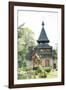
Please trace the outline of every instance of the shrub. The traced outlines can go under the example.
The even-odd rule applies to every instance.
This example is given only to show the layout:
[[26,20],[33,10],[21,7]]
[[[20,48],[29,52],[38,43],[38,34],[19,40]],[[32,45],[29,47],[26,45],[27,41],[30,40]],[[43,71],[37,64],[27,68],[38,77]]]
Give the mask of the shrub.
[[51,70],[51,68],[46,68],[44,69],[48,74]]
[[46,79],[47,75],[47,74],[44,70],[44,76]]
[[47,77],[47,73],[42,66],[40,66],[36,69],[38,70],[35,70],[35,75],[38,75],[38,78],[46,78]]
[[18,79],[26,79],[27,77],[26,72],[24,71],[22,71],[18,73]]
[[47,76],[47,72],[45,71],[41,73],[40,74],[40,78],[46,78]]
[[39,68],[37,67],[33,67],[33,70],[37,70]]
[[44,70],[42,66],[39,66],[37,70],[39,74],[40,73],[44,71]]

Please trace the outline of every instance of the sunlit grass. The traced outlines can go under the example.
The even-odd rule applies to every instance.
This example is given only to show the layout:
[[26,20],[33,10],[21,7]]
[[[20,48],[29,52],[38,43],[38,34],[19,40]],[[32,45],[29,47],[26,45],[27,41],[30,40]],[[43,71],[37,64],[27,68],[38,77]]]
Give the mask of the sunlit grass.
[[53,78],[57,77],[57,73],[59,73],[55,70],[50,70],[52,71],[47,74],[47,78]]

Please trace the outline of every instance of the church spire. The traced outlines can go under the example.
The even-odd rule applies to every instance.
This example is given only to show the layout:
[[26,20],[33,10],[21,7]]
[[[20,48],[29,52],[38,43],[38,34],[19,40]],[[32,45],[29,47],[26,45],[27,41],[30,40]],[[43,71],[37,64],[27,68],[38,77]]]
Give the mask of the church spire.
[[42,20],[42,25],[44,28],[44,22]]
[[42,20],[42,30],[39,37],[37,41],[39,43],[48,43],[49,42],[48,38],[44,29],[44,22]]

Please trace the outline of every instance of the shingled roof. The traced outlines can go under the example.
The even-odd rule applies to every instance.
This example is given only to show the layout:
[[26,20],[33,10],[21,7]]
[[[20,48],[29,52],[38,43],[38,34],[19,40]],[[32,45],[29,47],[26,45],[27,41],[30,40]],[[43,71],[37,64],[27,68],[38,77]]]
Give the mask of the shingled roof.
[[44,29],[44,22],[42,22],[42,30],[39,37],[37,41],[39,43],[48,43],[49,42],[48,38]]

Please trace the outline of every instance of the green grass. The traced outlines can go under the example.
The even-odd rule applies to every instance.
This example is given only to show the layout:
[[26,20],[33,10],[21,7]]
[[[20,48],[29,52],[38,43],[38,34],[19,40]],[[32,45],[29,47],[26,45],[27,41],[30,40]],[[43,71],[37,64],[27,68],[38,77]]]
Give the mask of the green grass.
[[57,77],[57,71],[53,70],[51,70],[51,72],[47,74],[47,78],[53,78]]

